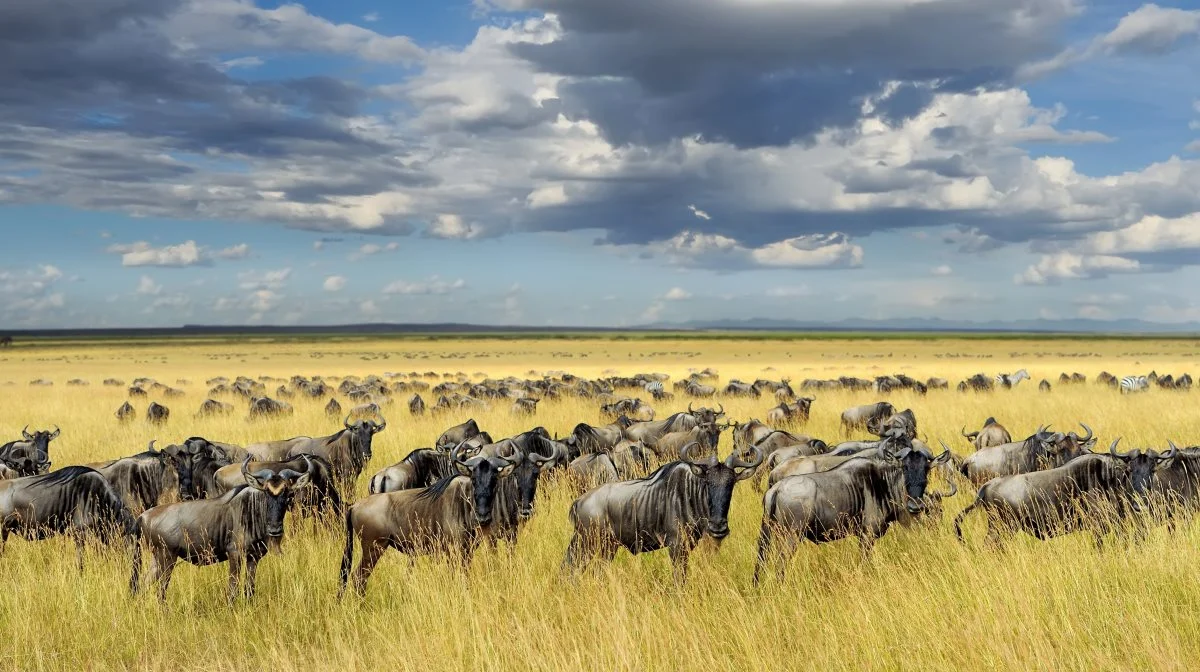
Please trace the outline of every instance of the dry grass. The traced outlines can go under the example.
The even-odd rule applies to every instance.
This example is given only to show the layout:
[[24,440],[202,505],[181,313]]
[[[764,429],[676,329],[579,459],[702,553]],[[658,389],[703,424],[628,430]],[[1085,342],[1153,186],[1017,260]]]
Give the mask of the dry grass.
[[[863,566],[854,541],[801,549],[783,585],[771,580],[756,591],[749,586],[762,497],[745,483],[736,492],[731,517],[732,535],[720,549],[705,548],[693,555],[691,580],[682,589],[673,585],[666,555],[620,556],[612,566],[568,586],[557,573],[569,535],[567,492],[550,486],[513,556],[484,550],[465,577],[445,563],[387,555],[372,579],[366,600],[335,601],[342,532],[290,518],[286,553],[263,561],[256,601],[229,609],[224,602],[225,567],[177,569],[165,610],[150,597],[128,598],[129,559],[122,553],[95,549],[81,578],[69,542],[11,540],[0,563],[0,668],[9,669],[324,669],[916,669],[1184,669],[1200,654],[1200,536],[1193,526],[1170,536],[1161,528],[1136,549],[1114,544],[1101,553],[1081,534],[1043,544],[1024,537],[999,554],[982,549],[980,520],[968,525],[969,546],[954,541],[950,518],[970,501],[966,492],[947,504],[947,517],[937,529],[894,529],[879,543],[873,563]],[[1130,399],[1091,384],[1038,395],[1035,383],[1063,372],[1196,372],[1197,343],[1184,341],[604,341],[344,341],[277,344],[266,340],[174,346],[98,345],[0,350],[0,390],[0,437],[17,437],[22,426],[60,424],[64,433],[52,446],[56,466],[135,453],[153,437],[168,443],[196,434],[239,443],[335,430],[316,403],[298,401],[295,418],[249,425],[241,402],[235,419],[197,421],[191,417],[205,395],[204,378],[221,375],[340,375],[433,370],[497,375],[564,369],[584,376],[652,370],[683,376],[689,368],[717,367],[724,378],[865,376],[894,372],[959,379],[972,373],[1028,369],[1035,379],[1012,392],[975,396],[947,392],[893,396],[893,403],[916,410],[922,433],[967,452],[958,430],[993,414],[1020,435],[1047,421],[1064,430],[1083,419],[1106,441],[1121,434],[1127,446],[1162,446],[1167,438],[1195,443],[1200,433],[1195,395],[1153,391]],[[101,379],[144,375],[169,383],[190,378],[185,400],[163,400],[174,412],[169,426],[159,430],[139,421],[121,428],[111,414],[125,398],[124,389],[102,388]],[[466,418],[411,419],[397,404],[388,431],[377,438],[371,472],[431,443],[442,428]],[[819,394],[807,433],[836,440],[838,413],[847,406],[876,400],[872,394]],[[563,434],[579,421],[598,421],[594,404],[574,400],[543,405],[535,422]],[[510,417],[505,404],[475,417],[497,437],[527,429],[531,422]],[[764,417],[770,402],[723,401],[732,418]],[[55,381],[53,388],[27,387],[37,377]],[[75,376],[92,382],[86,389],[65,386]]]

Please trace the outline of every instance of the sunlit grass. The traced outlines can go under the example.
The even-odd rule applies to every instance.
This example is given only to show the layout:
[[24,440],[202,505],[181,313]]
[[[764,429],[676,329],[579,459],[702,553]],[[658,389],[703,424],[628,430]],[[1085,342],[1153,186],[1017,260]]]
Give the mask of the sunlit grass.
[[[566,487],[543,486],[537,513],[512,555],[482,550],[466,576],[445,562],[388,554],[371,580],[366,598],[336,602],[337,580],[344,532],[292,517],[283,556],[267,556],[259,569],[258,597],[231,609],[224,602],[227,567],[179,567],[164,609],[150,595],[128,598],[129,560],[123,552],[93,549],[82,578],[69,541],[32,543],[11,537],[0,561],[0,666],[6,669],[1183,669],[1200,653],[1200,532],[1188,525],[1172,535],[1158,528],[1143,545],[1096,551],[1089,535],[1070,536],[1047,544],[1018,536],[1008,550],[986,551],[980,517],[966,524],[967,546],[954,540],[950,521],[971,500],[963,491],[933,530],[894,528],[877,546],[873,562],[861,565],[856,542],[802,547],[782,584],[769,577],[759,589],[750,588],[762,498],[748,483],[739,486],[731,513],[732,536],[717,550],[706,544],[693,555],[689,584],[673,583],[668,557],[619,555],[612,565],[566,584],[558,572],[570,533]],[[899,408],[912,407],[932,445],[944,439],[956,452],[967,453],[959,429],[995,415],[1015,436],[1051,422],[1057,429],[1075,428],[1080,420],[1093,426],[1103,446],[1120,435],[1125,448],[1200,441],[1196,394],[1155,391],[1125,398],[1107,388],[1057,386],[1058,373],[1197,373],[1195,341],[365,341],[331,343],[196,343],[24,348],[0,351],[0,437],[16,438],[24,425],[62,427],[52,449],[56,467],[129,454],[194,435],[238,443],[336,431],[338,423],[327,420],[324,402],[294,401],[296,416],[278,421],[247,423],[241,400],[231,419],[195,420],[206,378],[435,371],[527,376],[530,371],[569,371],[590,378],[608,371],[663,371],[678,379],[690,368],[716,367],[723,378],[804,378],[901,372],[923,379],[1028,369],[1034,379],[1011,392],[965,395],[932,391],[926,398],[903,393],[889,399]],[[374,459],[360,483],[467,416],[409,418],[401,396],[387,411],[390,428],[376,438]],[[173,409],[167,427],[119,425],[112,414],[126,397],[124,388],[102,388],[103,378],[149,376],[171,385],[187,378],[186,399],[152,398],[133,402],[142,415],[149,400],[158,400]],[[510,416],[506,402],[474,417],[497,438],[540,425],[564,435],[579,421],[599,422],[596,402],[569,400],[543,403],[533,421]],[[806,432],[833,442],[843,408],[876,400],[874,393],[819,393]],[[721,399],[732,418],[765,417],[770,401]],[[1036,382],[1047,377],[1056,387],[1050,395],[1037,393]],[[37,377],[55,381],[50,389],[26,384]],[[91,382],[87,388],[66,387],[70,378]]]

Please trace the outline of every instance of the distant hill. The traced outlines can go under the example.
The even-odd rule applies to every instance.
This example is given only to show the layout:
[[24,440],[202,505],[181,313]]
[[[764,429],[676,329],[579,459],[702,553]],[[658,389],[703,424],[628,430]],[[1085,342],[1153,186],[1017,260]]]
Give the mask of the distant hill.
[[979,322],[930,318],[903,318],[880,320],[855,318],[832,322],[825,322],[764,318],[753,318],[745,320],[702,320],[672,323],[662,322],[643,326],[653,329],[676,330],[821,331],[855,331],[972,332],[1065,333],[1192,334],[1200,334],[1200,323],[1194,322],[1172,324],[1151,322],[1136,319],[1098,320],[1087,319],[990,321]]

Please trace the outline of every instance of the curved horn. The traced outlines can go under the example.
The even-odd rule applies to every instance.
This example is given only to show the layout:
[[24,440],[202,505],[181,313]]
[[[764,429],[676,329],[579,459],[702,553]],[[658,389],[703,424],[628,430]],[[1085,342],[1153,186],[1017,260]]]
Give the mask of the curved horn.
[[681,461],[691,464],[703,466],[703,463],[698,462],[691,457],[691,452],[693,448],[700,446],[699,442],[694,441],[681,448],[680,453]]
[[1087,437],[1076,437],[1079,441],[1086,444],[1088,442],[1094,437],[1094,433],[1092,429],[1085,424],[1081,422],[1079,424],[1085,429],[1087,433]]
[[241,472],[244,478],[250,476],[248,469],[248,465],[251,460],[251,456],[247,456],[243,462],[241,466]]
[[1123,437],[1119,437],[1114,440],[1110,446],[1109,453],[1111,456],[1122,459],[1128,459],[1132,453],[1128,452],[1124,453],[1123,454],[1116,450],[1117,446]]
[[695,402],[689,402],[688,411],[689,414],[694,414],[693,403]]
[[61,433],[61,429],[55,424],[54,429],[49,438],[51,440],[56,439]]
[[156,452],[155,447],[156,439],[152,439],[149,443],[147,450],[147,452],[154,453]]
[[466,464],[464,460],[459,457],[460,452],[467,442],[466,439],[458,444],[451,450],[450,455],[450,461],[461,464]]
[[27,424],[22,431],[22,436],[27,440],[32,440],[32,438],[28,431],[29,427]]
[[761,465],[765,458],[765,454],[763,450],[757,446],[751,445],[750,449],[753,453],[753,458],[751,462],[743,461],[738,455],[738,451],[735,450],[726,460],[726,466],[732,469],[742,468],[749,469],[754,469]]
[[1168,444],[1170,448],[1167,452],[1160,455],[1158,459],[1161,460],[1169,460],[1177,456],[1179,452],[1179,448],[1172,440],[1168,439]]
[[290,469],[284,469],[278,474],[282,478],[290,480],[294,480],[298,478],[312,473],[313,469],[313,463],[308,455],[301,455],[305,462],[305,472],[300,472]]
[[344,419],[343,422],[344,428],[348,429],[352,428],[349,422],[351,415],[352,414],[347,414]]
[[373,431],[373,433],[379,433],[383,432],[386,428],[388,424],[386,420],[381,414],[377,414],[377,416],[383,423],[376,425],[376,427]]
[[719,403],[718,404],[718,410],[717,414],[718,416],[725,415],[725,412],[723,408],[723,404]]

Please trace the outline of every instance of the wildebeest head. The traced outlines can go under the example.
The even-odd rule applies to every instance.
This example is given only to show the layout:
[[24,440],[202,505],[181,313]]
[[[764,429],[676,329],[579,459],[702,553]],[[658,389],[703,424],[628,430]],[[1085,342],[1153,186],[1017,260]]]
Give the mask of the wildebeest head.
[[369,420],[360,420],[353,423],[349,422],[351,416],[347,415],[343,422],[345,428],[351,438],[351,450],[356,460],[360,460],[364,464],[372,459],[372,446],[373,436],[385,430],[387,426],[386,420],[381,416],[382,424]]
[[703,482],[706,493],[708,510],[706,532],[719,543],[729,535],[728,515],[734,487],[737,482],[751,476],[756,468],[762,463],[765,456],[761,448],[754,446],[749,447],[753,458],[748,462],[741,459],[737,451],[728,456],[723,463],[713,454],[699,461],[691,456],[692,452],[702,445],[694,441],[681,449],[681,460],[689,466],[693,474]]
[[200,486],[198,474],[215,471],[219,467],[230,464],[231,460],[223,449],[200,437],[193,437],[186,440],[180,445],[166,447],[164,451],[170,459],[178,475],[180,500],[186,501],[204,498],[207,494]]
[[32,476],[48,472],[51,464],[48,456],[45,452],[33,448],[28,444],[19,444],[11,446],[0,454],[0,462],[19,477]]
[[914,514],[920,513],[926,506],[926,494],[929,472],[934,465],[946,464],[951,457],[948,449],[936,457],[926,448],[915,448],[910,438],[900,429],[891,429],[883,436],[878,448],[879,455],[886,460],[901,465],[906,494],[905,505],[909,513]]
[[1175,458],[1179,451],[1173,442],[1169,442],[1170,450],[1161,454],[1152,449],[1144,451],[1137,449],[1123,453],[1119,452],[1117,447],[1122,438],[1118,437],[1110,444],[1109,455],[1123,462],[1127,469],[1131,487],[1134,496],[1130,501],[1131,508],[1136,512],[1141,511],[1142,505],[1140,501],[1150,495],[1156,471],[1160,464]]
[[470,478],[472,483],[476,522],[483,528],[489,527],[493,520],[493,505],[499,480],[512,474],[516,467],[518,458],[523,457],[518,448],[514,447],[516,454],[510,458],[478,456],[465,460],[461,456],[465,441],[451,451],[450,458],[460,475]]
[[53,431],[36,431],[31,434],[26,426],[22,431],[23,438],[30,443],[35,450],[39,450],[47,454],[49,451],[49,443],[60,436],[61,431],[56,425]]
[[688,413],[696,418],[698,424],[715,424],[718,419],[725,416],[725,412],[723,408],[723,404],[718,404],[718,409],[715,410],[710,408],[693,409],[691,404],[688,405]]
[[1067,433],[1061,442],[1061,449],[1067,450],[1076,453],[1088,452],[1094,444],[1095,435],[1090,427],[1083,423],[1079,423],[1087,432],[1086,436],[1081,437],[1074,431]]
[[271,469],[263,469],[253,473],[248,472],[248,465],[251,459],[248,455],[240,468],[248,486],[264,494],[266,498],[266,527],[269,547],[278,552],[280,540],[284,533],[284,518],[295,492],[308,484],[313,468],[311,460],[304,455],[305,471],[299,472],[286,468],[277,472]]
[[537,493],[538,480],[543,468],[555,461],[556,451],[550,440],[539,434],[531,432],[526,442],[531,452],[523,452],[513,443],[513,452],[507,459],[516,466],[514,474],[517,483],[518,505],[517,513],[519,520],[527,520],[532,516]]

